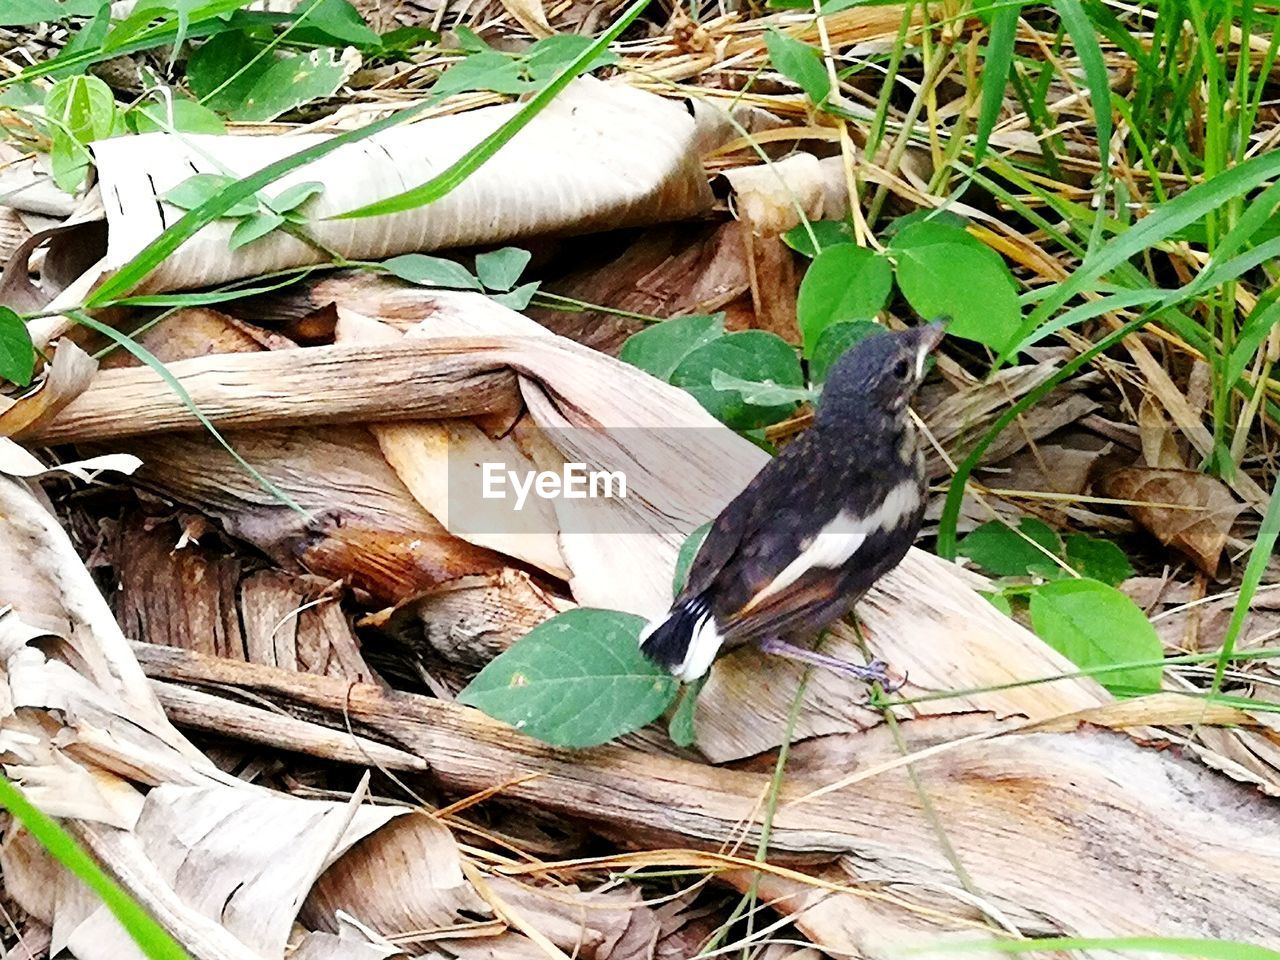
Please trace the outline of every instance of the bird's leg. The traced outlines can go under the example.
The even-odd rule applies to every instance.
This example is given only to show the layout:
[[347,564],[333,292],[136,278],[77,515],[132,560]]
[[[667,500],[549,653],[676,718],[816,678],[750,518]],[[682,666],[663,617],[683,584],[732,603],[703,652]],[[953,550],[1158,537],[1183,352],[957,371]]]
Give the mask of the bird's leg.
[[763,652],[834,671],[867,682],[880,682],[889,693],[903,685],[901,681],[891,680],[886,664],[882,661],[876,660],[865,666],[802,647],[777,638],[771,638],[760,642],[759,647]]

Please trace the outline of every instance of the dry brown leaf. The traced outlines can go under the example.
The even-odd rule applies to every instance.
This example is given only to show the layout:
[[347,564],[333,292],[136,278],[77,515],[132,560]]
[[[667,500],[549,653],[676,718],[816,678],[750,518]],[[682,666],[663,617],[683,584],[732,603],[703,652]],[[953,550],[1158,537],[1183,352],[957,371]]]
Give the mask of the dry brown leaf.
[[1106,496],[1131,502],[1124,507],[1138,522],[1164,544],[1174,547],[1189,557],[1197,567],[1213,578],[1219,575],[1221,556],[1233,522],[1244,508],[1221,481],[1197,471],[1132,467],[1109,472],[1099,479],[1100,490]]
[[[434,204],[392,215],[358,220],[331,220],[335,215],[393,195],[430,178],[520,110],[520,103],[504,104],[404,125],[343,148],[276,181],[274,191],[311,180],[327,187],[309,206],[309,227],[322,246],[354,259],[383,259],[400,253],[507,241],[552,232],[580,232],[688,218],[707,210],[712,199],[696,150],[695,122],[681,106],[621,83],[607,83],[584,76],[572,84],[460,188]],[[196,172],[247,173],[329,138],[325,135],[238,137],[153,133],[96,142],[93,153],[107,206],[108,232],[105,269],[108,273],[130,259],[164,229],[176,211],[157,198]],[[228,248],[231,221],[218,221],[205,228],[146,279],[146,291],[199,287],[327,260],[329,255],[280,231],[232,253]]]

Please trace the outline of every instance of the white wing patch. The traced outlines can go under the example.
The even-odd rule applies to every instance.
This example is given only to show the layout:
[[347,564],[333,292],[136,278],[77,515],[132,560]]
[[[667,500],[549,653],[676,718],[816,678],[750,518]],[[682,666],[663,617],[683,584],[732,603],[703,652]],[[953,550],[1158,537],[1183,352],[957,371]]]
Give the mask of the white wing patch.
[[811,569],[834,569],[844,565],[861,547],[870,535],[876,531],[893,529],[903,524],[919,506],[920,496],[918,483],[913,479],[904,481],[892,488],[876,510],[864,518],[843,510],[824,526],[804,547],[799,555],[793,560],[744,608],[743,613],[791,585]]

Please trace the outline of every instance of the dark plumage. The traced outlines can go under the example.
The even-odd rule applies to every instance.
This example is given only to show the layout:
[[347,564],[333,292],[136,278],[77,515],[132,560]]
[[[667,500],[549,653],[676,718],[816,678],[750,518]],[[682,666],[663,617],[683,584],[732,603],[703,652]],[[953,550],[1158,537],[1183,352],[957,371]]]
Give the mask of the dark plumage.
[[934,324],[903,332],[874,334],[853,347],[830,369],[812,428],[784,448],[718,516],[692,565],[686,585],[665,618],[651,623],[641,635],[642,652],[686,682],[704,675],[720,652],[752,641],[765,650],[866,676],[880,676],[875,669],[858,667],[792,645],[789,641],[811,637],[844,615],[872,584],[901,561],[919,530],[925,503],[924,463],[907,407],[922,379],[926,356],[942,340],[942,326]]

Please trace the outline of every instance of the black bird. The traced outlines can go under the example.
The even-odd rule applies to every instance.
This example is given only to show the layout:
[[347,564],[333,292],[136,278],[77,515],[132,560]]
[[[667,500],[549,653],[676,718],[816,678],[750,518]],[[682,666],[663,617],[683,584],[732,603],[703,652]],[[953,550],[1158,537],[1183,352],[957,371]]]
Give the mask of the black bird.
[[687,683],[702,677],[722,652],[750,642],[769,652],[869,679],[885,679],[883,663],[863,667],[795,645],[793,641],[810,638],[846,614],[873,583],[903,560],[919,529],[925,505],[923,458],[908,406],[923,377],[927,356],[942,340],[943,326],[936,323],[901,332],[878,332],[856,344],[835,363],[826,380],[812,428],[785,447],[718,516],[692,564],[686,585],[665,617],[650,623],[640,635],[642,653]]

